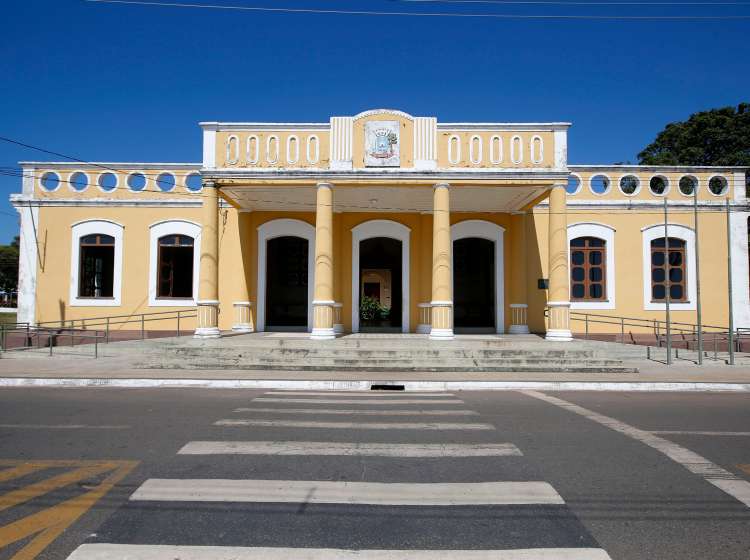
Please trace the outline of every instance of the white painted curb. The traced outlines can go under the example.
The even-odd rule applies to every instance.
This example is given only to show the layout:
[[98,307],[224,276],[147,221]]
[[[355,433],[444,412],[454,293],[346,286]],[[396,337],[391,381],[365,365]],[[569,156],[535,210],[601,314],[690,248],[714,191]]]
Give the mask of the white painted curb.
[[369,391],[372,385],[403,385],[406,391],[439,390],[495,390],[504,391],[527,390],[552,391],[630,391],[717,392],[750,392],[750,383],[684,382],[614,382],[540,381],[465,381],[329,380],[188,379],[128,378],[39,378],[6,377],[0,379],[0,387],[103,387],[126,388],[199,388],[222,389],[280,389],[350,391]]

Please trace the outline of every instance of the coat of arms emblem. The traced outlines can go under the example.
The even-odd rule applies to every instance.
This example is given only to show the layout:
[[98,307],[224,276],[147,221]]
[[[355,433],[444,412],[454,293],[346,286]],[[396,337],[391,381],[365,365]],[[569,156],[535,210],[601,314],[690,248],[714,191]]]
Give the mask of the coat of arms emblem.
[[369,167],[398,167],[400,163],[399,138],[399,125],[398,121],[370,121],[365,124],[365,165]]

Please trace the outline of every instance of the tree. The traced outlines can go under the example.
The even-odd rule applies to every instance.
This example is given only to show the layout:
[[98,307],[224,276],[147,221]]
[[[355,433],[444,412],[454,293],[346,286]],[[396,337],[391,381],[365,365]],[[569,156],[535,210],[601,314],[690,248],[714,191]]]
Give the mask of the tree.
[[643,165],[698,165],[743,166],[750,165],[750,103],[740,103],[737,108],[727,107],[694,113],[685,121],[668,124],[657,136],[654,141],[638,154],[639,163]]
[[0,291],[15,291],[17,288],[18,280],[19,246],[19,238],[17,235],[13,240],[10,245],[6,245],[0,246]]

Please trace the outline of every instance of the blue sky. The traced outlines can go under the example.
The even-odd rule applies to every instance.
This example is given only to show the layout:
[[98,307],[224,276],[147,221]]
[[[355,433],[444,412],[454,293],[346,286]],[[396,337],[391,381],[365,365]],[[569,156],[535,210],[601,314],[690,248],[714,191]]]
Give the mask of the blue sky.
[[[573,121],[569,139],[570,163],[636,162],[636,155],[668,122],[685,119],[691,112],[750,100],[750,20],[685,22],[568,21],[260,13],[85,3],[81,0],[4,0],[0,42],[0,134],[91,161],[200,161],[201,149],[200,120],[325,121],[332,114],[352,114],[368,108],[391,107],[448,121]],[[530,14],[750,14],[750,6],[738,7],[583,7],[417,4],[385,0],[358,1],[212,0],[212,4],[416,11],[484,12]],[[20,191],[20,178],[0,176],[0,243],[9,242],[19,226],[7,195]],[[15,166],[17,161],[56,158],[0,142],[0,167]]]

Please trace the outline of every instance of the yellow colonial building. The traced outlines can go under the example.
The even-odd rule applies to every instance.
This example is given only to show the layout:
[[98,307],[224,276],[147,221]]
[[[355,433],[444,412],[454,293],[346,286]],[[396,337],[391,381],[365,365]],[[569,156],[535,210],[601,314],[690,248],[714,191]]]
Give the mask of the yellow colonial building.
[[[583,326],[570,313],[662,320],[668,297],[673,321],[695,323],[699,268],[705,325],[727,326],[730,289],[736,327],[750,327],[746,168],[569,165],[567,159],[567,123],[446,123],[393,110],[371,110],[352,116],[337,116],[324,123],[203,122],[203,162],[194,164],[132,163],[23,162],[23,191],[10,199],[21,215],[19,322],[37,323],[198,308],[192,327],[197,337],[216,337],[227,331],[308,331],[313,339],[329,339],[346,332],[413,332],[448,341],[457,333],[544,333],[549,340],[566,341]],[[699,240],[694,227],[693,203],[699,214]],[[147,328],[172,328],[153,320]],[[590,330],[618,329],[597,323]],[[731,245],[732,263],[728,267],[727,250]]]

